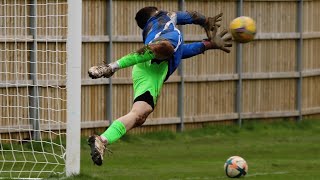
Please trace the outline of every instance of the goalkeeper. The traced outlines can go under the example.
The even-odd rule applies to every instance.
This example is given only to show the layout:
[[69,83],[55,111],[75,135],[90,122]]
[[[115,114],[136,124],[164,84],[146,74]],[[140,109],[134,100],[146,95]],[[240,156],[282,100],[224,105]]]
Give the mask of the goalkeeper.
[[[228,53],[231,51],[227,48],[232,46],[230,35],[225,36],[228,30],[224,30],[218,35],[216,35],[218,28],[222,19],[222,13],[214,17],[206,17],[197,12],[168,12],[159,10],[155,7],[144,7],[136,13],[135,19],[138,25],[142,30],[144,46],[132,53],[127,55],[112,63],[91,67],[88,72],[89,76],[94,79],[103,77],[110,78],[117,70],[133,66],[132,74],[134,94],[134,102],[131,111],[127,114],[115,120],[104,133],[99,136],[95,135],[91,136],[88,141],[91,148],[91,156],[94,164],[100,165],[102,164],[104,152],[107,144],[112,144],[120,138],[127,132],[135,127],[141,126],[146,120],[149,114],[153,112],[163,84],[177,68],[182,59],[188,58],[203,53],[207,50],[212,49],[219,49]],[[184,25],[186,24],[196,24],[201,26],[205,29],[208,39],[198,42],[188,44],[184,44],[182,33],[176,27],[176,25]]]

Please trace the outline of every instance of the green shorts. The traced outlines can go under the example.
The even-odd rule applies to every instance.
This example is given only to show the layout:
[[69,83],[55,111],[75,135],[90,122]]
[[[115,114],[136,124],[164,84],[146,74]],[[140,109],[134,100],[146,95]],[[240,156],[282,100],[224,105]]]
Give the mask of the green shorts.
[[[144,101],[151,105],[153,109],[154,108],[161,91],[162,86],[166,77],[168,70],[168,62],[166,61],[161,62],[160,64],[156,63],[151,63],[152,60],[146,62],[137,64],[133,66],[132,74],[134,93],[134,102],[139,101]],[[149,92],[151,94],[152,98],[152,100],[147,100],[149,95],[150,98]],[[153,106],[152,103],[149,102],[153,100]],[[146,94],[148,94],[147,96],[146,98]]]

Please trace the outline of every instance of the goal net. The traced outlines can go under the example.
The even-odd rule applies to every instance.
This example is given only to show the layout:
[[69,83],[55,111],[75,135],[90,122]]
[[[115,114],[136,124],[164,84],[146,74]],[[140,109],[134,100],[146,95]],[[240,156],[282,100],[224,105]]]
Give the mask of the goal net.
[[67,75],[68,55],[67,51],[68,27],[68,4],[67,0],[0,0],[0,116],[0,178],[46,178],[52,176],[61,176],[65,174],[66,170],[66,133],[68,110],[67,101],[68,97],[67,88]]

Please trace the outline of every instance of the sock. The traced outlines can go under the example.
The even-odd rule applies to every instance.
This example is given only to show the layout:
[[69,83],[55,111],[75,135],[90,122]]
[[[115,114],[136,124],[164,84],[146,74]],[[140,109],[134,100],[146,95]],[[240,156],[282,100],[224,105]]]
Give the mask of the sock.
[[152,52],[148,46],[146,46],[141,50],[140,50],[137,52],[132,53],[125,56],[118,60],[117,63],[118,63],[120,68],[125,68],[139,63],[146,62],[146,61],[154,59],[155,57],[154,53]]
[[119,139],[126,133],[126,129],[124,124],[120,121],[119,120],[115,120],[111,125],[101,136],[107,139],[108,144],[111,144]]
[[112,69],[112,72],[117,72],[115,71],[119,70],[120,67],[119,66],[118,62],[113,62],[109,64]]

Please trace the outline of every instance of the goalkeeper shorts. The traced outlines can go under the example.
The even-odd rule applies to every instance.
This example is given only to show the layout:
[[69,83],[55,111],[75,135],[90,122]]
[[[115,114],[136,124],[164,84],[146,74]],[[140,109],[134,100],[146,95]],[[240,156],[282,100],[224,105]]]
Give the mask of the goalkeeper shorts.
[[144,101],[147,103],[154,109],[155,106],[157,102],[157,100],[161,92],[161,89],[165,80],[168,70],[168,63],[167,61],[163,61],[159,63],[153,62],[151,60],[143,63],[140,63],[133,66],[132,75],[133,82],[134,96],[134,102],[140,101]]

